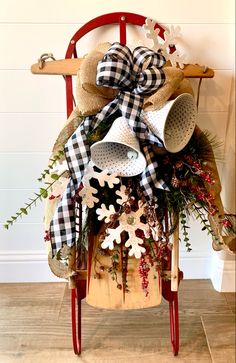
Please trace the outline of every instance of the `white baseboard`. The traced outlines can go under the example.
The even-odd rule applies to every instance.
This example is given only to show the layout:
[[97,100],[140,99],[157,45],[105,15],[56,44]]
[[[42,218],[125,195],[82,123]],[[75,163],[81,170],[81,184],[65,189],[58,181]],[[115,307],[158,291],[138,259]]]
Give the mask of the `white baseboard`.
[[4,251],[0,251],[0,283],[6,283],[39,282],[51,282],[64,281],[58,278],[50,271],[47,260],[47,255],[45,250],[6,250]]
[[179,266],[184,275],[184,279],[209,279],[211,275],[211,268],[210,270],[211,262],[211,256],[206,254],[201,253],[192,251],[190,252],[183,252],[183,250],[180,254]]
[[228,254],[223,251],[219,252],[214,252],[213,255],[212,260],[211,277],[212,283],[216,291],[223,292],[236,292],[236,283],[235,279],[236,269],[235,256],[231,255]]
[[[48,282],[63,281],[52,274],[48,266],[46,250],[9,250],[7,251],[0,251],[0,282],[4,283],[19,282]],[[180,268],[184,273],[184,279],[201,279],[210,278],[210,273],[209,266],[211,266],[211,257],[198,253],[191,252],[189,253],[181,253],[180,260]]]

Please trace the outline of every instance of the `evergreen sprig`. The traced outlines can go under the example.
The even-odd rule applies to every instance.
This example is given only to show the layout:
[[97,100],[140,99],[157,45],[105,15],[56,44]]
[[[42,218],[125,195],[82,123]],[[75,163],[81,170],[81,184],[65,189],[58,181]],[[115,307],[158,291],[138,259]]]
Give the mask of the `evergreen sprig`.
[[56,163],[57,162],[64,156],[64,152],[63,150],[59,150],[58,153],[55,154],[54,157],[49,159],[51,162],[47,167],[47,168],[44,169],[39,178],[36,179],[40,182],[42,181],[47,177],[45,176],[50,175],[50,173]]
[[54,183],[61,177],[56,174],[52,174],[51,176],[53,180],[54,181],[45,183],[45,187],[41,187],[37,193],[36,192],[34,193],[36,197],[33,198],[29,198],[30,202],[24,204],[26,206],[21,208],[4,223],[3,227],[8,230],[18,218],[22,218],[23,215],[28,215],[28,211],[31,210],[32,206],[36,206],[38,201],[42,201],[42,200],[47,198],[48,196],[48,192],[51,188]]
[[186,214],[183,212],[182,211],[179,215],[180,218],[181,228],[183,232],[183,234],[185,245],[187,249],[187,252],[190,252],[192,250],[191,245],[189,241],[188,229],[191,228],[187,225]]
[[54,165],[61,159],[64,154],[64,150],[59,150],[53,157],[53,158],[48,159],[52,162],[48,165],[48,167],[44,169],[39,178],[36,179],[40,182],[42,182],[49,174],[53,181],[51,182],[45,182],[45,186],[40,188],[38,193],[34,193],[36,197],[32,198],[29,198],[30,202],[26,202],[24,207],[21,208],[5,222],[3,226],[5,229],[9,229],[18,218],[22,218],[23,215],[28,215],[28,211],[31,210],[32,206],[36,206],[38,201],[42,201],[42,200],[47,198],[48,196],[48,192],[52,186],[60,177],[60,176],[55,173],[50,174],[52,170]]
[[207,233],[209,236],[210,234],[212,238],[216,243],[220,243],[220,241],[218,237],[215,234],[208,220],[208,218],[207,220],[204,211],[203,213],[202,207],[198,207],[198,206],[194,204],[193,208],[196,215],[196,219],[200,219],[200,223],[203,224],[202,231],[207,231]]

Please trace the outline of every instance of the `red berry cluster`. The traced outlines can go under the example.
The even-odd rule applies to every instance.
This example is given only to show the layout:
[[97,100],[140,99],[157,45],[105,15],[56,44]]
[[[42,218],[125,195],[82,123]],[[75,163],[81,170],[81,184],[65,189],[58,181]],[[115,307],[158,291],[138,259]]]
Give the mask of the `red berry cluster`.
[[44,239],[45,243],[47,241],[50,241],[50,234],[48,230],[45,230],[45,234]]
[[228,229],[232,228],[232,224],[229,219],[226,218],[228,217],[224,217],[219,223],[223,225],[225,228],[230,228]]
[[218,210],[214,203],[215,198],[213,197],[211,193],[208,192],[204,189],[199,186],[195,186],[191,185],[190,187],[190,191],[195,195],[197,201],[200,201],[205,203],[207,210],[210,215],[214,215],[216,214]]
[[191,156],[187,155],[185,155],[184,158],[186,162],[190,165],[192,170],[194,174],[199,175],[203,180],[211,185],[214,185],[215,181],[216,180],[212,179],[211,172],[208,170],[203,170],[203,169],[200,163],[194,160]]

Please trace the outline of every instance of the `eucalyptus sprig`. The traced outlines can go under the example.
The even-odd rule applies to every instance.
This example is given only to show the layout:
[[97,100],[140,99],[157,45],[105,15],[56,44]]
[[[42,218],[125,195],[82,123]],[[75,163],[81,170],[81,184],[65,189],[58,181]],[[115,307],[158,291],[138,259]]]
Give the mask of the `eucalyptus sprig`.
[[211,235],[212,238],[215,242],[220,244],[221,243],[219,239],[214,232],[211,226],[202,209],[202,207],[198,207],[195,203],[193,206],[195,214],[196,214],[196,219],[200,219],[200,223],[204,225],[203,226],[201,230],[204,231],[206,230],[208,235]]
[[180,218],[181,228],[183,232],[184,239],[185,245],[187,249],[187,252],[190,252],[192,250],[191,245],[189,241],[188,229],[191,228],[187,225],[186,220],[186,214],[182,212],[179,215]]
[[30,202],[24,204],[26,206],[21,208],[5,222],[3,226],[5,229],[9,229],[18,218],[22,218],[23,215],[28,215],[28,211],[31,210],[32,206],[36,206],[37,202],[47,198],[48,196],[48,192],[54,183],[59,179],[61,175],[60,176],[55,173],[49,174],[51,173],[54,166],[64,155],[64,151],[63,150],[59,150],[53,157],[49,159],[51,163],[44,169],[39,178],[36,179],[40,182],[41,182],[48,176],[50,175],[52,182],[45,182],[45,187],[40,188],[38,193],[35,192],[36,197],[32,198],[29,198]]
[[18,218],[22,218],[23,215],[28,215],[28,211],[31,210],[32,206],[36,206],[37,202],[47,198],[48,196],[48,192],[51,188],[54,183],[60,178],[60,176],[56,174],[51,174],[50,177],[52,178],[52,182],[47,182],[45,183],[45,187],[40,188],[38,193],[35,192],[36,197],[32,198],[29,198],[30,202],[24,204],[26,206],[21,208],[4,223],[3,227],[8,230]]
[[39,178],[36,179],[40,182],[42,181],[47,177],[45,176],[50,175],[50,173],[52,170],[55,164],[64,156],[64,152],[63,150],[59,150],[53,157],[48,160],[52,162],[42,171],[42,172]]

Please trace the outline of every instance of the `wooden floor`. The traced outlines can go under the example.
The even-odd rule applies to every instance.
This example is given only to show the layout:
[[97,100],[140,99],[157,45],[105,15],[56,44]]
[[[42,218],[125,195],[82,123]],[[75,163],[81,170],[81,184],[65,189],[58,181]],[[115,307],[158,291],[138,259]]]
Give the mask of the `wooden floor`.
[[168,363],[174,362],[203,363],[211,362],[218,363],[235,363],[235,301],[234,294],[228,293],[219,293],[213,290],[211,283],[207,280],[188,280],[181,282],[179,296],[180,304],[179,308],[180,322],[180,349],[178,357],[173,357],[170,346],[169,337],[168,305],[164,300],[160,306],[144,310],[118,311],[95,309],[83,302],[82,332],[83,338],[83,350],[80,358],[73,355],[71,339],[70,302],[70,294],[65,283],[25,284],[0,284],[0,363],[71,363],[75,362],[96,363]]

